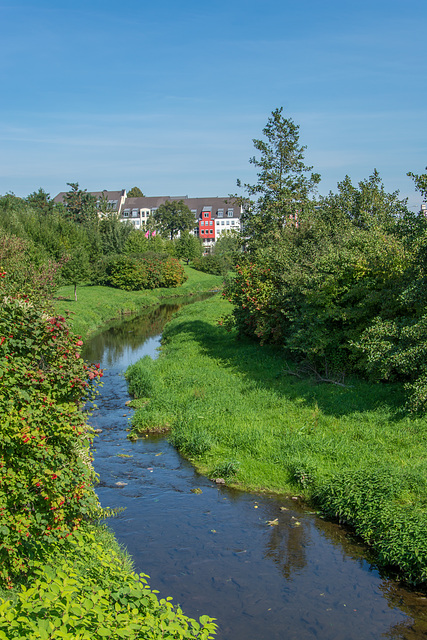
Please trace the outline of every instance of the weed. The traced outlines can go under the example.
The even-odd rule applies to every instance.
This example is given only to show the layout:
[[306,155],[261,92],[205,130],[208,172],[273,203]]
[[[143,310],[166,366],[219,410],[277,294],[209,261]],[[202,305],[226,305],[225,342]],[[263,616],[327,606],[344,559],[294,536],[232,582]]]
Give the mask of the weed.
[[217,464],[213,469],[210,475],[213,478],[221,478],[228,479],[237,474],[239,469],[239,463],[233,460],[226,460]]

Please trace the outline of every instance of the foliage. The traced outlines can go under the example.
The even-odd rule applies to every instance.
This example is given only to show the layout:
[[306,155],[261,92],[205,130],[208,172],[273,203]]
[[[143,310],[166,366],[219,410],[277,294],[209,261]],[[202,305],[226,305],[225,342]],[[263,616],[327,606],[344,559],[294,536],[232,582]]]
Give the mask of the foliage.
[[97,220],[97,215],[96,198],[85,190],[80,189],[78,183],[66,183],[71,189],[64,195],[64,203],[66,210],[66,217],[79,224],[90,224]]
[[175,253],[176,257],[187,261],[187,266],[191,260],[202,257],[202,243],[200,239],[186,231],[185,231],[180,234],[180,236],[175,242]]
[[70,333],[65,318],[52,312],[43,296],[51,297],[53,292],[49,284],[32,277],[28,296],[19,292],[19,283],[14,281],[13,260],[25,250],[25,242],[17,238],[3,237],[1,259],[8,272],[0,270],[0,410],[2,417],[0,451],[0,588],[15,589],[10,598],[0,600],[0,638],[23,638],[45,640],[52,638],[82,639],[160,637],[207,640],[215,633],[216,625],[210,617],[202,616],[198,622],[183,615],[181,609],[172,605],[169,599],[159,600],[146,584],[146,576],[133,574],[129,562],[99,527],[94,528],[91,522],[107,513],[100,508],[93,486],[95,479],[89,447],[93,434],[80,407],[95,394],[91,384],[103,377],[98,365],[88,365],[80,358],[81,338]]
[[[310,206],[309,197],[321,179],[318,173],[310,173],[312,168],[304,165],[304,152],[306,147],[299,144],[299,127],[290,118],[286,119],[282,114],[283,108],[278,108],[272,112],[263,131],[265,139],[253,139],[254,147],[260,154],[260,158],[252,157],[249,162],[259,170],[257,183],[253,185],[237,183],[239,187],[243,186],[249,196],[249,200],[241,199],[244,209],[242,219],[245,235],[249,237],[249,242],[252,247],[260,245],[266,235],[282,229],[285,224],[295,224],[302,211]],[[254,196],[258,196],[256,202],[250,199]]]
[[144,195],[140,188],[136,186],[133,186],[127,193],[127,197],[129,198],[144,197]]
[[232,270],[235,266],[241,257],[243,240],[241,234],[236,230],[227,230],[226,232],[222,233],[216,241],[213,250],[213,255],[214,255],[224,260],[227,264],[227,270]]
[[193,268],[203,272],[208,273],[215,275],[220,275],[224,276],[229,269],[230,265],[228,260],[224,256],[212,254],[207,255],[199,258],[194,258],[192,264]]
[[73,255],[68,256],[66,261],[61,270],[62,279],[64,284],[72,284],[74,287],[74,298],[77,302],[77,285],[88,281],[92,273],[91,267],[88,254],[84,247],[79,246],[74,248]]
[[[177,289],[176,287],[132,292],[125,291],[104,286],[89,286],[81,288],[77,302],[73,302],[73,311],[69,318],[69,322],[75,332],[85,337],[114,319],[120,318],[124,315],[140,313],[150,306],[156,306],[168,299],[184,296],[192,296],[220,289],[222,285],[222,278],[196,271],[190,267],[184,266],[184,271],[188,279]],[[73,292],[71,287],[60,287],[55,302],[56,313],[60,315],[66,314],[70,307],[70,302],[73,298]]]
[[165,252],[166,241],[161,236],[157,234],[153,236],[151,231],[147,236],[147,232],[142,229],[140,230],[134,230],[128,237],[125,244],[124,252],[128,254],[141,254],[149,251],[153,251],[158,253]]
[[40,211],[44,215],[52,215],[54,207],[54,203],[49,194],[45,192],[43,188],[39,188],[39,190],[30,194],[26,199],[27,203],[33,208]]
[[427,513],[425,507],[400,504],[400,495],[411,486],[413,479],[410,474],[381,465],[376,468],[364,467],[360,469],[343,471],[316,490],[315,500],[327,516],[335,518],[352,526],[357,534],[374,549],[382,566],[397,568],[404,573],[407,581],[412,584],[427,583],[427,548],[425,544],[425,530],[427,523]]
[[0,268],[3,272],[0,294],[19,298],[26,302],[29,298],[41,306],[45,306],[52,297],[54,290],[58,283],[61,263],[48,260],[40,263],[34,247],[28,242],[15,236],[4,235],[0,234]]
[[99,233],[101,237],[101,242],[102,252],[104,255],[119,254],[124,253],[127,241],[134,232],[131,224],[120,220],[117,215],[113,213],[109,213],[99,221]]
[[139,255],[124,255],[112,260],[107,264],[106,271],[106,283],[111,286],[129,291],[136,291],[144,289],[154,289],[160,287],[175,287],[181,285],[186,279],[185,273],[182,266],[177,259],[171,257],[166,254],[157,254],[153,252],[149,252]]
[[352,373],[367,375],[373,380],[399,380],[407,383],[410,408],[423,411],[427,404],[427,385],[424,381],[427,372],[424,364],[427,351],[425,330],[427,245],[426,221],[406,208],[406,200],[400,200],[397,192],[387,194],[378,174],[375,170],[374,174],[354,187],[348,177],[338,185],[338,193],[321,199],[314,211],[302,215],[297,226],[289,226],[267,237],[256,253],[243,257],[236,269],[236,277],[228,281],[224,294],[234,305],[233,320],[240,333],[265,342],[271,342],[283,346],[287,355],[325,379],[337,381]]
[[145,574],[135,574],[125,568],[119,554],[102,540],[103,532],[86,526],[82,531],[73,535],[57,555],[52,558],[55,562],[38,569],[36,578],[31,585],[17,594],[16,601],[5,601],[0,599],[0,639],[47,640],[51,638],[61,638],[71,640],[137,639],[143,637],[155,640],[159,638],[208,640],[215,633],[216,625],[211,617],[201,616],[198,622],[185,616],[180,608],[172,605],[171,598],[159,600],[155,592],[148,587]]
[[145,371],[151,387],[133,417],[134,435],[156,425],[168,425],[171,440],[183,454],[189,457],[199,471],[211,477],[221,474],[231,486],[302,496],[308,501],[314,501],[327,515],[348,522],[375,549],[380,566],[398,566],[401,575],[410,583],[425,583],[427,576],[427,543],[424,535],[427,512],[427,475],[426,418],[404,415],[399,408],[403,397],[401,386],[392,383],[372,385],[353,378],[349,387],[315,384],[310,380],[288,375],[282,352],[276,345],[260,345],[252,340],[237,337],[235,331],[227,332],[217,321],[230,307],[228,302],[216,296],[208,300],[182,308],[164,329],[161,356],[153,362],[146,358],[127,372],[130,384],[136,370],[141,378]]
[[185,204],[183,200],[168,200],[157,208],[152,215],[153,220],[161,233],[173,240],[176,235],[181,232],[192,230],[196,224],[194,215],[191,211]]
[[397,233],[399,229],[399,224],[404,217],[409,215],[406,205],[408,201],[400,199],[398,190],[387,194],[378,171],[374,169],[373,174],[367,179],[360,181],[357,187],[353,185],[349,176],[345,176],[344,180],[338,183],[336,194],[330,192],[328,196],[320,198],[317,209],[316,225],[324,227],[324,231],[335,235],[345,228],[348,222],[357,228],[370,229],[381,227],[386,233]]
[[[408,172],[407,175],[413,179],[415,184],[416,190],[422,194],[424,201],[427,201],[427,174],[423,174],[419,175],[412,172]],[[426,169],[427,172],[427,166]]]
[[0,444],[0,529],[2,533],[0,544],[1,569],[0,578],[8,583],[30,570],[34,560],[42,554],[49,545],[59,543],[77,529],[85,518],[93,517],[98,511],[98,502],[93,489],[94,474],[90,462],[88,448],[90,437],[83,414],[76,409],[91,393],[90,381],[103,376],[98,367],[86,365],[80,357],[81,341],[69,333],[64,317],[51,315],[27,298],[10,296],[9,275],[3,273],[0,288],[0,375],[1,379],[0,412],[2,416],[2,438]]

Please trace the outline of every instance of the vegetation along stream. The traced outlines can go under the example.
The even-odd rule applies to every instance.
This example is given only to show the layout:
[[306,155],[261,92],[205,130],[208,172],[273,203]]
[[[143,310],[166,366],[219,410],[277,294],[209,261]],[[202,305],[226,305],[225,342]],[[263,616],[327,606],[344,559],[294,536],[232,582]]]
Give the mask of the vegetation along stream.
[[146,354],[156,359],[162,328],[179,306],[167,304],[144,316],[130,319],[94,337],[87,343],[84,355],[87,360],[100,363],[105,369],[104,384],[91,420],[94,428],[102,430],[95,444],[95,467],[100,479],[97,491],[103,506],[125,509],[107,522],[132,556],[137,571],[149,574],[151,586],[181,605],[186,614],[196,618],[203,613],[217,617],[219,624],[218,637],[222,640],[363,640],[384,638],[422,640],[427,632],[426,599],[422,594],[404,589],[391,578],[381,575],[369,559],[368,551],[338,525],[323,520],[300,505],[298,500],[278,498],[233,491],[197,474],[191,465],[178,454],[165,437],[151,436],[132,442],[126,438],[132,412],[126,404],[129,399],[123,371]]

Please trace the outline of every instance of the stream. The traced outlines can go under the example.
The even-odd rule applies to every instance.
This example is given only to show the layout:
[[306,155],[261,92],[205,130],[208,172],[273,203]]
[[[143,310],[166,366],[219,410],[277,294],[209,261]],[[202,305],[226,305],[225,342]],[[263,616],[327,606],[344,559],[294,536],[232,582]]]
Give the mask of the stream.
[[215,484],[195,471],[162,436],[147,437],[131,443],[126,437],[133,411],[125,405],[129,398],[123,373],[127,367],[145,355],[157,358],[162,328],[179,306],[168,303],[143,316],[133,317],[93,337],[85,346],[84,357],[91,362],[100,362],[104,370],[103,384],[91,422],[93,428],[102,430],[95,442],[95,469],[100,479],[97,492],[103,507],[125,508],[108,522],[120,543],[126,546],[134,561],[136,571],[148,574],[150,587],[159,591],[161,597],[171,596],[187,615],[196,618],[205,613],[218,619],[218,640],[376,640],[383,638],[399,640],[425,640],[427,636],[427,599],[423,594],[406,589],[391,578],[381,574],[369,559],[369,551],[340,526],[323,520],[302,506],[298,500],[238,492]]

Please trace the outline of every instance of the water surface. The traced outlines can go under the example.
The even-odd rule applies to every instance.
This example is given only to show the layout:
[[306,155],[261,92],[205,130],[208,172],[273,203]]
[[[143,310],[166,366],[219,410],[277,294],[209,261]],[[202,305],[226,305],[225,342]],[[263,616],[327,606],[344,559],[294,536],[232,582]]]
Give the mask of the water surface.
[[192,618],[206,613],[217,618],[220,626],[217,638],[223,640],[375,640],[382,638],[406,640],[425,640],[427,632],[426,599],[422,594],[406,590],[391,578],[383,577],[368,559],[368,551],[340,526],[323,521],[294,500],[238,492],[216,485],[196,472],[163,437],[148,437],[133,443],[126,439],[132,412],[126,405],[129,397],[122,371],[146,354],[157,358],[161,329],[179,305],[165,305],[145,316],[131,319],[94,337],[85,348],[84,357],[105,367],[104,383],[92,421],[93,426],[103,431],[96,440],[95,468],[101,479],[97,491],[103,506],[127,508],[108,523],[133,557],[136,570],[150,575],[150,585],[164,596],[172,596]]

